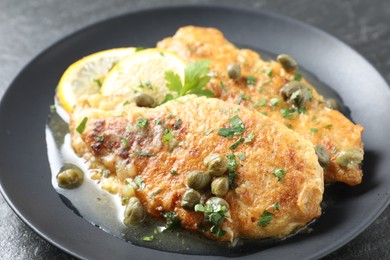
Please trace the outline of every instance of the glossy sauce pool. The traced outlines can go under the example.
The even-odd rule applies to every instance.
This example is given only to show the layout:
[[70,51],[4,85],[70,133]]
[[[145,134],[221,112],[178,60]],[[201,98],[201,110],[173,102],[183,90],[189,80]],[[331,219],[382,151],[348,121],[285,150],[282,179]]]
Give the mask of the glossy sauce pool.
[[[71,139],[68,127],[68,114],[56,103],[55,109],[50,116],[46,128],[46,137],[48,157],[52,174],[52,184],[66,206],[78,215],[97,227],[119,239],[123,239],[133,244],[141,246],[165,251],[188,254],[206,255],[237,256],[252,254],[288,238],[278,239],[246,240],[242,239],[233,247],[225,242],[217,242],[206,238],[199,234],[192,233],[182,230],[159,233],[158,229],[166,224],[160,220],[148,218],[141,224],[130,228],[125,226],[122,221],[125,207],[121,205],[120,196],[113,195],[102,189],[85,173],[83,183],[80,187],[70,190],[59,188],[55,177],[65,165],[75,165],[87,173],[87,168],[83,160],[76,155],[71,146]],[[300,71],[308,81],[314,85],[319,93],[326,97],[333,98],[342,103],[336,92],[322,83],[314,76],[301,68]],[[335,202],[325,191],[323,205],[323,209]],[[305,227],[287,237],[298,234],[303,235],[311,232],[311,228]],[[260,51],[263,59],[267,60],[275,55]],[[343,114],[349,117],[348,109],[341,105]],[[149,237],[152,241],[143,241],[144,237]]]

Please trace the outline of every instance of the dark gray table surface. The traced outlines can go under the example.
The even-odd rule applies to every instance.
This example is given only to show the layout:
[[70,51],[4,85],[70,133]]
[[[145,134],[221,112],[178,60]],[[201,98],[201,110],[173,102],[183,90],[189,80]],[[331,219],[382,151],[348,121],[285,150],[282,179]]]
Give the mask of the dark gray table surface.
[[[390,82],[390,0],[348,0],[344,1],[332,0],[307,0],[285,1],[280,0],[222,1],[193,0],[189,1],[169,0],[136,0],[132,1],[120,0],[109,1],[105,0],[90,1],[86,0],[32,0],[28,1],[0,0],[0,99],[12,80],[28,62],[50,45],[65,36],[79,29],[109,17],[140,9],[158,6],[193,4],[221,4],[233,6],[244,6],[256,9],[271,10],[297,19],[317,27],[335,36],[350,45],[372,63],[388,82]],[[73,257],[63,252],[50,244],[36,234],[16,216],[0,195],[0,259],[73,259]],[[325,259],[390,259],[390,223],[388,219],[390,215],[389,206],[370,227],[349,243],[330,255]]]

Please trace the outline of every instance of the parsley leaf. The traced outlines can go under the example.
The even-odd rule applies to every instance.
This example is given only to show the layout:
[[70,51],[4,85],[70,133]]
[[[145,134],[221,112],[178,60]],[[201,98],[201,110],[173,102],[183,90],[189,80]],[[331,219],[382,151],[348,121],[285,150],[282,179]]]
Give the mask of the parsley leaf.
[[157,155],[149,152],[143,151],[137,151],[136,154],[136,156],[141,156],[152,157]]
[[232,150],[236,149],[239,145],[243,143],[245,140],[244,138],[240,137],[237,141],[230,146],[229,149]]
[[279,202],[275,202],[273,206],[275,210],[279,210],[280,204],[279,206]]
[[189,94],[195,94],[199,96],[205,96],[210,97],[215,96],[213,92],[203,87],[209,82],[211,77],[207,75],[210,69],[209,70],[210,60],[201,60],[193,63],[189,63],[185,69],[184,74],[184,85],[182,84],[180,76],[172,71],[165,71],[165,79],[167,82],[166,87],[170,90],[178,93],[178,97],[180,97]]
[[237,156],[241,161],[244,161],[246,159],[246,155],[243,153],[238,153]]
[[145,184],[143,180],[140,176],[136,176],[134,179],[134,183],[136,184],[139,189],[143,189],[145,186]]
[[246,139],[245,137],[244,143],[249,143],[253,141],[255,134],[254,136],[254,132],[252,132]]
[[86,117],[84,117],[78,126],[77,125],[76,131],[81,134],[82,134],[85,129],[87,121],[88,121],[88,118]]
[[172,136],[170,129],[166,128],[164,131],[164,133],[162,141],[166,143],[167,143],[170,141],[171,137],[171,134]]
[[248,76],[247,79],[247,84],[250,85],[255,85],[257,80],[256,77],[252,76]]
[[259,220],[257,224],[258,226],[265,227],[269,225],[273,218],[274,214],[266,210],[264,210],[262,215]]
[[235,182],[236,174],[236,166],[238,166],[238,163],[234,154],[228,154],[225,156],[229,159],[228,168],[228,178],[229,186],[230,188],[234,188],[236,186]]
[[177,171],[172,169],[170,172],[170,174],[175,175],[179,174],[178,173]]
[[310,128],[310,131],[313,133],[317,133],[318,131],[318,129],[316,128]]
[[210,228],[210,232],[213,234],[215,235],[213,236],[220,237],[226,234],[226,231],[222,230],[222,229],[215,225],[214,225]]
[[279,169],[275,169],[272,173],[277,177],[279,182],[282,181],[283,178],[286,173],[283,169],[277,168]]
[[298,73],[294,75],[294,80],[296,81],[300,81],[302,79],[302,75]]
[[174,128],[176,128],[177,129],[181,124],[182,123],[180,118],[176,120],[174,124]]
[[296,112],[296,110],[292,108],[282,108],[280,111],[281,114],[284,118],[291,119],[292,117]]
[[140,128],[142,128],[148,125],[148,119],[140,118],[136,120],[136,125]]
[[154,235],[150,235],[152,236],[143,236],[142,239],[144,241],[148,241],[149,242],[154,240]]
[[281,100],[277,98],[272,98],[269,102],[270,106],[271,104],[272,109],[274,109],[276,105],[281,103]]
[[236,115],[228,120],[231,126],[230,128],[220,128],[217,133],[222,136],[226,137],[230,139],[231,138],[235,135],[241,134],[245,131],[245,127],[243,124],[243,123],[240,118]]
[[178,216],[176,212],[167,212],[163,213],[163,215],[166,220],[166,224],[165,227],[163,231],[171,231],[171,232],[179,228],[180,228],[181,222],[179,218],[178,220]]

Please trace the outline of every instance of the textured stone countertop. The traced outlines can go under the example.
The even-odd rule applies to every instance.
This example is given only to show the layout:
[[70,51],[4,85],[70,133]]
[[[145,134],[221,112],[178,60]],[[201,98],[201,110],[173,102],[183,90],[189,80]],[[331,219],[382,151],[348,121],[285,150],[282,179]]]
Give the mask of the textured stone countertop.
[[[135,0],[131,1],[121,0],[114,0],[110,1],[100,0],[91,1],[85,0],[76,1],[68,0],[32,0],[26,1],[0,0],[0,99],[12,80],[31,59],[58,40],[74,31],[109,17],[140,9],[161,6],[192,4],[220,4],[222,1],[192,0],[188,1],[170,0]],[[255,9],[271,10],[297,19],[317,27],[335,36],[351,46],[366,58],[382,75],[390,83],[390,0],[348,0],[344,1],[332,0],[298,0],[292,1],[272,0],[224,1],[224,5],[249,7]],[[50,244],[36,234],[18,218],[0,195],[0,259],[73,259],[73,257],[63,252]],[[390,208],[388,208],[366,230],[349,243],[330,255],[325,259],[390,259],[390,252],[388,248],[390,244]]]

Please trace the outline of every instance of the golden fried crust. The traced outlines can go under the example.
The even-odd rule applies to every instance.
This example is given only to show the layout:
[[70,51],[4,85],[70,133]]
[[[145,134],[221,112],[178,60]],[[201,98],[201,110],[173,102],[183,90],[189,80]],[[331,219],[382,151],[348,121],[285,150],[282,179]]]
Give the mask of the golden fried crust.
[[[187,96],[154,108],[141,108],[131,104],[124,107],[119,116],[117,111],[105,111],[90,107],[86,104],[76,107],[71,116],[70,128],[73,138],[81,137],[89,151],[110,170],[112,175],[123,182],[124,177],[116,173],[130,164],[135,165],[136,173],[145,183],[145,187],[136,191],[136,195],[150,214],[156,217],[161,217],[161,212],[176,211],[185,229],[199,231],[198,226],[205,220],[202,213],[184,210],[181,206],[182,197],[187,188],[186,179],[189,172],[195,170],[206,170],[202,160],[211,153],[231,154],[230,146],[241,136],[245,138],[254,133],[253,141],[239,145],[234,151],[235,154],[241,153],[245,155],[245,160],[238,160],[236,183],[237,187],[224,196],[230,206],[231,221],[225,220],[222,228],[228,233],[218,239],[209,233],[203,233],[213,239],[230,241],[237,237],[259,238],[270,237],[281,237],[289,234],[295,229],[303,226],[321,214],[320,204],[323,192],[323,171],[318,162],[312,144],[290,129],[262,115],[239,106],[216,99],[199,98],[194,96]],[[245,133],[230,139],[217,134],[218,129],[230,126],[228,119],[236,115],[241,119],[245,127]],[[257,224],[264,210],[271,212],[275,215],[269,226],[262,227]],[[163,141],[164,132],[167,128],[174,132],[177,142],[170,145]],[[85,130],[80,134],[74,130],[84,117],[88,118]],[[278,168],[283,169],[286,173],[281,181],[271,172]],[[149,123],[144,128],[136,125],[137,119],[146,119]],[[276,202],[280,205],[279,210],[273,209]],[[178,174],[170,174],[170,170],[176,170]],[[177,124],[179,118],[181,123]]]
[[[157,44],[157,48],[175,52],[184,59],[188,61],[193,61],[201,59],[209,59],[211,63],[211,69],[215,75],[207,86],[216,94],[216,97],[231,103],[238,103],[247,108],[264,113],[269,117],[288,126],[315,144],[321,144],[325,146],[331,155],[330,165],[325,170],[325,179],[329,182],[339,181],[352,185],[360,184],[363,176],[359,164],[352,167],[342,167],[336,164],[335,160],[339,153],[347,148],[357,148],[363,152],[363,145],[361,138],[363,127],[359,125],[355,125],[336,110],[329,109],[324,105],[324,100],[309,83],[302,79],[304,83],[311,87],[313,94],[313,101],[308,103],[307,113],[296,113],[290,118],[284,118],[281,113],[281,109],[291,107],[288,103],[283,101],[280,91],[284,84],[294,79],[294,73],[287,73],[278,62],[266,62],[261,59],[258,53],[247,49],[238,49],[224,38],[223,34],[216,29],[188,26],[179,29],[173,37],[165,39]],[[233,62],[240,64],[242,77],[238,80],[229,79],[226,67]],[[247,85],[248,75],[256,78],[255,85]],[[282,102],[273,106],[269,103],[275,97]],[[310,129],[318,129],[314,134]]]

